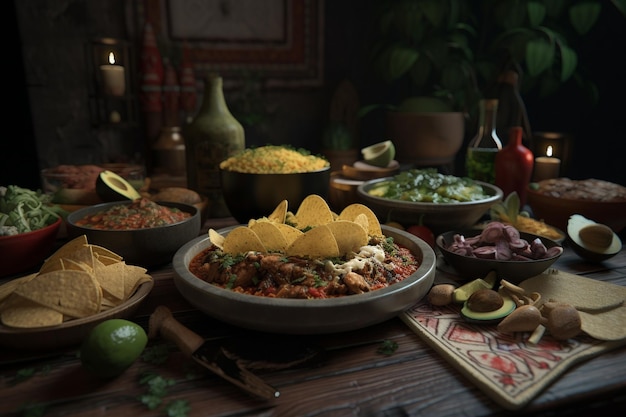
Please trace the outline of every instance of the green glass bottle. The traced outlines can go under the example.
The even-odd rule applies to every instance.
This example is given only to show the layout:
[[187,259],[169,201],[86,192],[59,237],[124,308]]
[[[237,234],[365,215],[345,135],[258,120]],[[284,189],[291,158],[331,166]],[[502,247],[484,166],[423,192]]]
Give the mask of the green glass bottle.
[[479,102],[479,112],[480,116],[477,134],[473,138],[468,145],[466,157],[466,166],[467,176],[475,180],[486,182],[493,184],[495,183],[495,159],[497,154],[502,148],[502,144],[496,132],[496,127],[498,99],[484,99]]
[[223,80],[218,74],[212,73],[206,77],[204,94],[202,103],[198,113],[191,123],[186,126],[183,131],[186,153],[187,183],[189,188],[208,198],[208,205],[207,214],[209,218],[218,218],[227,217],[231,215],[224,201],[221,186],[219,167],[221,162],[245,148],[245,135],[243,127],[231,114],[226,103],[223,92]]

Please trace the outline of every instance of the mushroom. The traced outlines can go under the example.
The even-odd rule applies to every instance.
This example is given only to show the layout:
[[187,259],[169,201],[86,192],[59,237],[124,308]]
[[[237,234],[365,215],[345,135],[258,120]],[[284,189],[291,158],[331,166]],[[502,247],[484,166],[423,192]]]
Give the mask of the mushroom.
[[543,317],[539,309],[533,305],[522,305],[514,310],[514,311],[503,319],[497,326],[497,330],[503,333],[526,332],[534,331],[542,322]]
[[437,284],[432,287],[428,294],[428,300],[432,305],[437,306],[444,306],[452,303],[453,299],[453,293],[456,288],[453,284]]
[[545,326],[556,340],[566,340],[576,336],[582,332],[581,325],[581,318],[579,312],[572,305],[550,301],[543,304],[541,311],[543,316],[547,319]]

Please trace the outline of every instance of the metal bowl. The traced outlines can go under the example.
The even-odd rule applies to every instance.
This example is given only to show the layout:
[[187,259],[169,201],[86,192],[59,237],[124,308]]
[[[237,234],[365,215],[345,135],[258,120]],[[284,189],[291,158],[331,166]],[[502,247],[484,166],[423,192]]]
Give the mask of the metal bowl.
[[[470,280],[472,279],[483,278],[491,271],[496,271],[498,278],[504,279],[510,282],[517,284],[528,278],[538,275],[546,271],[553,264],[557,261],[561,254],[552,257],[537,260],[517,261],[496,260],[471,257],[455,253],[446,249],[449,244],[453,242],[455,234],[460,234],[466,237],[472,237],[482,233],[482,229],[469,229],[471,230],[449,231],[441,234],[436,237],[436,247],[441,253],[446,263],[454,268],[454,269],[461,278]],[[547,248],[555,246],[562,246],[556,242],[549,239],[532,234],[520,232],[520,237],[531,243],[534,239],[539,238]]]
[[330,176],[330,166],[320,170],[311,172],[279,174],[264,174],[244,173],[226,170],[220,170],[221,186],[225,202],[232,216],[240,223],[247,224],[250,219],[254,219],[269,215],[281,201],[287,200],[292,208],[297,208],[305,197],[311,194],[317,194],[327,200],[329,190]]
[[[173,263],[175,274],[174,281],[177,288],[184,298],[195,307],[214,318],[238,326],[254,330],[286,334],[316,334],[341,332],[365,327],[388,320],[416,303],[428,292],[434,280],[436,261],[434,251],[423,241],[408,233],[382,225],[384,234],[394,238],[395,242],[410,248],[422,264],[417,271],[403,281],[382,289],[366,293],[326,299],[285,299],[264,297],[238,293],[210,284],[198,278],[189,271],[188,266],[193,257],[211,245],[209,237],[199,237],[180,248],[174,256]],[[220,233],[225,234],[233,228],[220,229]]]
[[395,221],[404,225],[417,224],[421,221],[436,234],[455,229],[466,229],[475,225],[489,210],[492,205],[502,200],[503,194],[501,189],[488,183],[478,182],[489,197],[484,199],[470,202],[446,203],[413,202],[390,199],[369,195],[369,190],[379,183],[392,180],[394,177],[386,177],[365,182],[357,187],[357,194],[360,202],[366,205],[374,211],[381,222]]
[[127,263],[148,268],[169,263],[177,250],[182,246],[199,235],[201,227],[201,215],[197,207],[181,203],[167,202],[157,202],[163,206],[177,208],[193,215],[181,222],[164,226],[150,228],[119,230],[102,230],[79,226],[75,223],[86,216],[91,215],[116,205],[125,204],[130,204],[131,200],[98,204],[77,210],[69,214],[67,218],[68,234],[70,238],[85,234],[90,243],[104,247],[122,256]]

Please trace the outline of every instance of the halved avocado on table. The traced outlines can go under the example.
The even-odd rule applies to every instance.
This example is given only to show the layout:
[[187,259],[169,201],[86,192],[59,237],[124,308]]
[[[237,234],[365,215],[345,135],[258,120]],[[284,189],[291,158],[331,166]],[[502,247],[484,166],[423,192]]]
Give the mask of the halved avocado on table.
[[598,262],[608,259],[620,252],[622,245],[621,241],[617,234],[606,225],[600,224],[581,215],[575,214],[568,219],[567,234],[573,250],[581,257],[589,261]]
[[117,174],[111,171],[104,171],[99,174],[96,183],[96,192],[101,199],[106,202],[126,200],[134,200],[142,197],[138,191],[123,178]]
[[477,312],[468,308],[467,301],[464,304],[461,310],[461,316],[468,322],[479,324],[496,324],[515,310],[516,306],[515,302],[509,296],[503,296],[503,303],[501,307],[495,310],[487,312]]

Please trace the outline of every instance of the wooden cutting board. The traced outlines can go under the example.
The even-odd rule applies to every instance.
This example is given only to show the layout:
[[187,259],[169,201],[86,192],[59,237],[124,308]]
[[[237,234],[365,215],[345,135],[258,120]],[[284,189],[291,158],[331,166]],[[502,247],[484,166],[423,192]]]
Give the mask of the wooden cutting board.
[[[401,319],[427,343],[447,360],[452,365],[481,389],[487,395],[503,407],[512,410],[521,409],[571,367],[580,362],[609,351],[626,343],[626,338],[615,340],[600,340],[584,334],[565,341],[554,340],[549,334],[545,334],[538,344],[527,343],[528,333],[518,333],[511,335],[499,333],[494,325],[489,326],[469,323],[461,318],[459,304],[440,307],[433,306],[424,299],[400,315]],[[548,284],[551,276],[561,279],[570,274],[560,272],[556,274],[541,274]],[[626,309],[622,307],[613,314],[624,314]],[[624,291],[624,287],[614,286],[619,292]],[[589,279],[576,276],[577,279]]]

